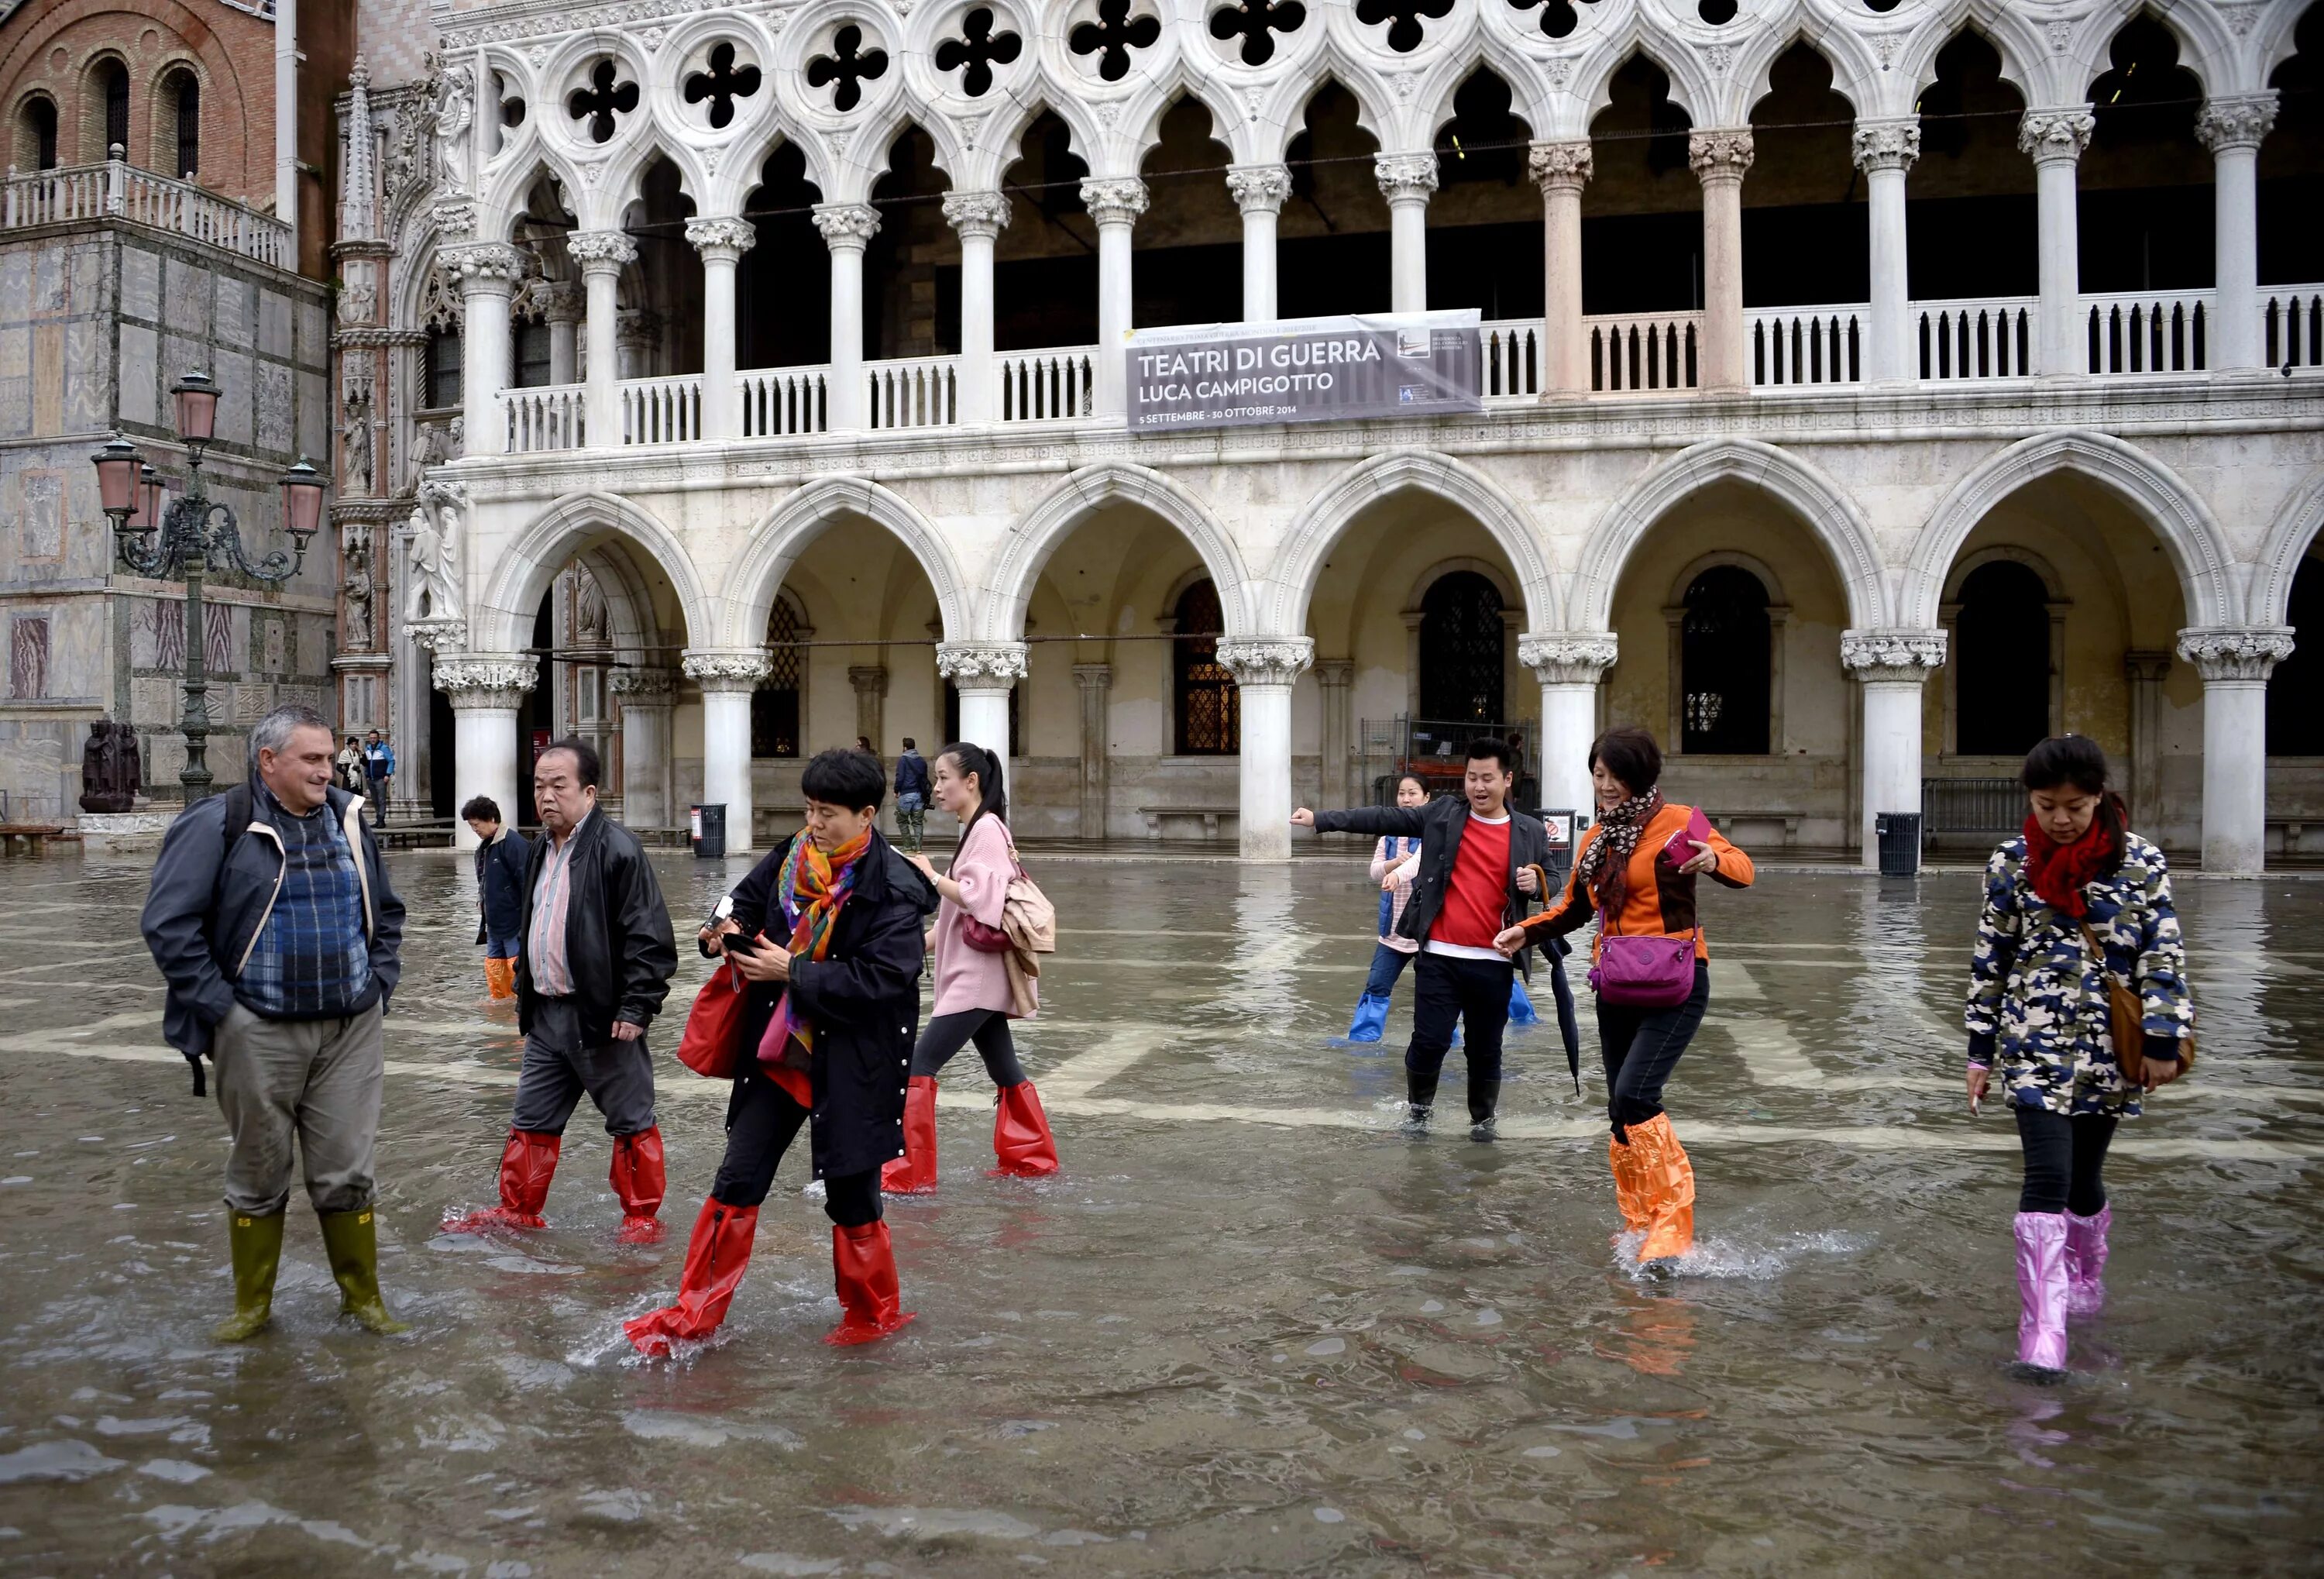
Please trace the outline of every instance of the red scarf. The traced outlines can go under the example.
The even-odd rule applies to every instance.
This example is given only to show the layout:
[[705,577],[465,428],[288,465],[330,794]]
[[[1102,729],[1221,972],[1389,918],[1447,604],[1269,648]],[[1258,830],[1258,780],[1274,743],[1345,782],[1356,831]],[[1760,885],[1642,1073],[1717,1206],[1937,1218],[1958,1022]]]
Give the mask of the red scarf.
[[2079,921],[2089,909],[2082,889],[2098,874],[2117,854],[2117,842],[2107,827],[2103,808],[2080,838],[2063,845],[2052,839],[2030,813],[2024,826],[2028,875],[2036,894],[2045,904]]

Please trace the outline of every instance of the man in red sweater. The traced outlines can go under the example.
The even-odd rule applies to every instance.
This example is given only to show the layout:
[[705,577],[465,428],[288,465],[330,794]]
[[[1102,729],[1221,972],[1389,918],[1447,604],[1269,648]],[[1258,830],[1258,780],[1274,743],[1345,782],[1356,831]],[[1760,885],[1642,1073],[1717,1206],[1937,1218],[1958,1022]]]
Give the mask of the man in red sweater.
[[1539,819],[1508,806],[1513,779],[1511,749],[1505,740],[1488,736],[1471,744],[1462,799],[1441,798],[1421,808],[1362,808],[1317,813],[1303,808],[1293,814],[1292,824],[1319,830],[1421,837],[1421,865],[1397,930],[1422,945],[1416,966],[1414,1033],[1406,1056],[1411,1121],[1422,1124],[1430,1116],[1442,1067],[1457,1023],[1464,1026],[1471,1137],[1491,1140],[1501,1079],[1501,1051],[1511,993],[1511,968],[1527,968],[1529,957],[1505,958],[1493,948],[1494,937],[1526,913],[1526,897],[1541,893],[1548,858],[1546,829]]

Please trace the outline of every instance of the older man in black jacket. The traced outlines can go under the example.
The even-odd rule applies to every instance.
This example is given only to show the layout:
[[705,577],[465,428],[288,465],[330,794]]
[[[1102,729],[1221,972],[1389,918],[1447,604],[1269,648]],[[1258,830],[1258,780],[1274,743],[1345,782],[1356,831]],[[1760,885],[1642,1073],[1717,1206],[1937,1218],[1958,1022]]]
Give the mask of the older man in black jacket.
[[527,1037],[511,1129],[502,1159],[498,1207],[447,1216],[447,1230],[543,1226],[541,1210],[556,1168],[564,1127],[585,1091],[603,1114],[614,1144],[610,1181],[623,1207],[622,1243],[658,1241],[666,1172],[645,1030],[662,1006],[677,962],[672,928],[653,870],[635,836],[596,809],[600,761],[587,743],[567,738],[545,750],[535,763],[535,801],[545,832],[528,862],[517,982],[520,1026]]

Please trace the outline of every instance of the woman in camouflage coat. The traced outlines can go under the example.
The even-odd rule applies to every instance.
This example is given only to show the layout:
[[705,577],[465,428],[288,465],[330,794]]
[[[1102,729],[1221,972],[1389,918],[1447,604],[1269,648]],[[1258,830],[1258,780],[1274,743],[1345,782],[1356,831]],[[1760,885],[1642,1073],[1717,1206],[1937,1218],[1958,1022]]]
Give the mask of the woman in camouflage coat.
[[[1988,863],[1965,1019],[1969,1042],[1968,1095],[1974,1113],[1995,1075],[2019,1125],[2025,1174],[2015,1223],[2020,1363],[2044,1372],[2065,1369],[2067,1316],[2094,1314],[2101,1306],[2111,1214],[2099,1174],[2117,1121],[2139,1115],[2141,1093],[2176,1078],[2193,1018],[2166,863],[2160,849],[2126,828],[2122,801],[2108,790],[2105,753],[2085,736],[2046,739],[2029,754],[2022,775],[2031,810],[2021,833],[2000,845]],[[2141,1076],[2126,1079],[2112,1040],[2107,978],[2109,974],[2136,993],[2144,1011]],[[2105,957],[2094,958],[2085,926]]]

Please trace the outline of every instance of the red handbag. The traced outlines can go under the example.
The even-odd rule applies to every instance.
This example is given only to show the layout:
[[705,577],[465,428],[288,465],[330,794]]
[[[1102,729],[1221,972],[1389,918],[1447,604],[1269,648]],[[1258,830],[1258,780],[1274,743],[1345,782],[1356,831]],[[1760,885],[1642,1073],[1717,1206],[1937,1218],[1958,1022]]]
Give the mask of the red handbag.
[[742,1031],[747,1005],[749,983],[724,960],[700,989],[687,1019],[677,1057],[687,1067],[705,1077],[733,1079],[740,1071],[742,1061]]

